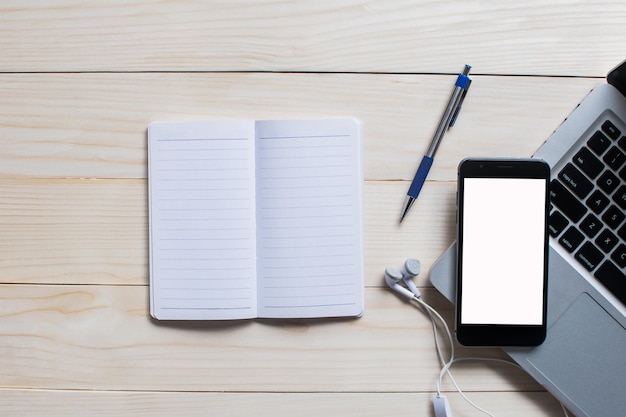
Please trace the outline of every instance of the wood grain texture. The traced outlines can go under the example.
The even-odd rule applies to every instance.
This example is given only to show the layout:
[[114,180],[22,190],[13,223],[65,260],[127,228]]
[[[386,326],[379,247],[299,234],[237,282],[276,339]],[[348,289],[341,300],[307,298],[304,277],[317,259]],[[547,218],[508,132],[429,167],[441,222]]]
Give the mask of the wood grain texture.
[[624,58],[619,40],[626,38],[626,6],[621,2],[582,2],[574,0],[513,2],[509,1],[418,0],[384,1],[340,0],[330,2],[241,0],[224,2],[178,1],[147,2],[143,0],[118,0],[92,4],[63,0],[51,2],[4,2],[0,8],[0,71],[24,72],[37,71],[238,71],[439,72],[456,72],[464,62],[472,63],[477,73],[508,74],[600,76]]
[[[8,415],[26,415],[33,417],[71,417],[98,416],[161,417],[179,415],[204,417],[211,416],[248,417],[251,413],[276,417],[290,417],[294,415],[305,417],[316,417],[320,415],[378,417],[388,415],[400,417],[430,416],[432,393],[217,393],[195,392],[182,393],[142,392],[55,391],[37,390],[26,391],[0,389],[0,408]],[[547,417],[563,415],[559,406],[549,394],[537,392],[520,393],[516,392],[470,393],[472,399],[500,417]],[[481,415],[452,393],[450,401],[457,415],[470,417]],[[25,414],[23,404],[29,404],[29,413]]]
[[147,265],[148,252],[147,185],[146,180],[92,180],[30,179],[26,180],[0,180],[0,189],[0,282],[21,283],[96,284],[143,285],[148,284]]
[[[148,286],[85,286],[1,285],[0,296],[2,311],[0,318],[0,365],[4,387],[37,389],[247,392],[428,392],[434,389],[440,369],[431,337],[421,337],[430,333],[431,325],[426,315],[398,299],[392,291],[379,288],[366,290],[366,314],[358,320],[264,320],[221,322],[156,322],[148,314]],[[478,362],[460,365],[453,370],[457,381],[469,391],[539,391],[538,385],[522,372],[504,365]],[[424,296],[447,316],[451,315],[451,305],[432,289]],[[503,357],[496,349],[490,349],[479,354]],[[459,355],[468,355],[467,351],[459,350]]]
[[[365,144],[365,176],[367,180],[411,180],[436,128],[454,81],[452,76],[304,74],[172,74],[1,74],[0,94],[0,177],[147,178],[146,128],[151,121],[201,120],[226,118],[275,119],[329,117],[355,117],[363,121]],[[485,77],[475,76],[462,114],[443,142],[429,176],[429,180],[455,180],[457,163],[466,156],[529,156],[551,133],[590,89],[602,81],[594,79],[523,77]]]

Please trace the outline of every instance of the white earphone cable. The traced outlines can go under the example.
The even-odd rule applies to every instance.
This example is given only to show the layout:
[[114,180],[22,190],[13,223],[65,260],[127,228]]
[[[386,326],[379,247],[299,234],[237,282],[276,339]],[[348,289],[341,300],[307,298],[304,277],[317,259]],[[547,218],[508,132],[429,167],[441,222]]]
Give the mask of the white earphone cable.
[[[414,300],[418,302],[425,310],[430,317],[433,328],[436,349],[442,366],[439,377],[437,381],[437,396],[441,396],[441,386],[443,375],[447,373],[450,380],[457,391],[466,402],[479,411],[491,417],[495,417],[493,415],[473,402],[470,398],[466,396],[450,372],[450,367],[455,363],[459,361],[466,360],[466,358],[455,359],[454,354],[454,344],[452,335],[446,322],[438,312],[428,304],[421,300],[421,297],[415,297]],[[450,344],[450,359],[445,361],[439,340],[437,324],[435,318],[439,321],[444,328]]]
[[[437,382],[437,396],[441,396],[441,385],[444,375],[447,374],[452,384],[463,399],[474,408],[487,416],[494,417],[493,414],[474,403],[462,390],[452,375],[450,371],[451,366],[456,363],[466,361],[487,361],[507,364],[522,369],[518,364],[512,361],[504,359],[479,357],[471,357],[455,358],[454,343],[449,327],[441,315],[433,308],[419,297],[414,295],[413,300],[419,304],[429,316],[433,329],[435,345],[438,357],[442,367]],[[446,361],[440,341],[439,332],[437,320],[444,329],[450,345],[450,358]],[[569,417],[569,414],[561,402],[560,404],[565,416]]]

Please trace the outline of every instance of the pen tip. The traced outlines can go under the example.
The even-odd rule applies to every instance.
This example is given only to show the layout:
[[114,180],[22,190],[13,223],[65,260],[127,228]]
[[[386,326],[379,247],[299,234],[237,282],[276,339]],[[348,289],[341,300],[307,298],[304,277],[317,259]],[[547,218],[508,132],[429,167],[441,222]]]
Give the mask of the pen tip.
[[415,198],[410,196],[407,196],[404,207],[403,208],[401,217],[399,223],[401,223],[403,219],[404,219],[412,205],[415,200]]

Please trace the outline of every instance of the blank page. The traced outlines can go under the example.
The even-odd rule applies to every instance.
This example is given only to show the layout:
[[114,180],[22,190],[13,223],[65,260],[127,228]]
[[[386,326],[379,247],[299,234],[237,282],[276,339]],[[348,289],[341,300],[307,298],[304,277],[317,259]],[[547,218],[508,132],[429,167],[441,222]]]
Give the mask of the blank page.
[[150,218],[150,266],[151,314],[157,319],[232,319],[256,317],[256,267],[254,122],[247,121],[152,123],[148,130]]
[[361,138],[360,123],[351,119],[329,120],[279,121],[259,121],[256,126],[258,275],[259,317],[304,317],[359,316],[363,310],[362,185]]

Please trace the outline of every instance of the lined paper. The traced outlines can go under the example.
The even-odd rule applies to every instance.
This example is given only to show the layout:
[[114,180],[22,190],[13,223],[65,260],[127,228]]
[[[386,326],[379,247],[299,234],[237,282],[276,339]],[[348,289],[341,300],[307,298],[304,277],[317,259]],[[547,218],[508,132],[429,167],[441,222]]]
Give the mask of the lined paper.
[[149,180],[151,314],[158,319],[174,320],[193,319],[212,320],[263,317],[301,317],[361,316],[363,309],[362,187],[363,183],[360,123],[355,120],[339,119],[335,120],[174,122],[150,124],[148,131]]
[[362,182],[358,123],[353,120],[315,120],[311,121],[260,121],[256,127],[258,256],[260,316],[269,317],[315,317],[328,315],[329,310],[338,315],[361,315],[363,304],[358,295],[362,293],[362,255],[361,194]]
[[253,122],[202,122],[198,123],[156,123],[149,126],[151,282],[152,316],[161,319],[223,319],[256,317],[256,263],[254,153]]

